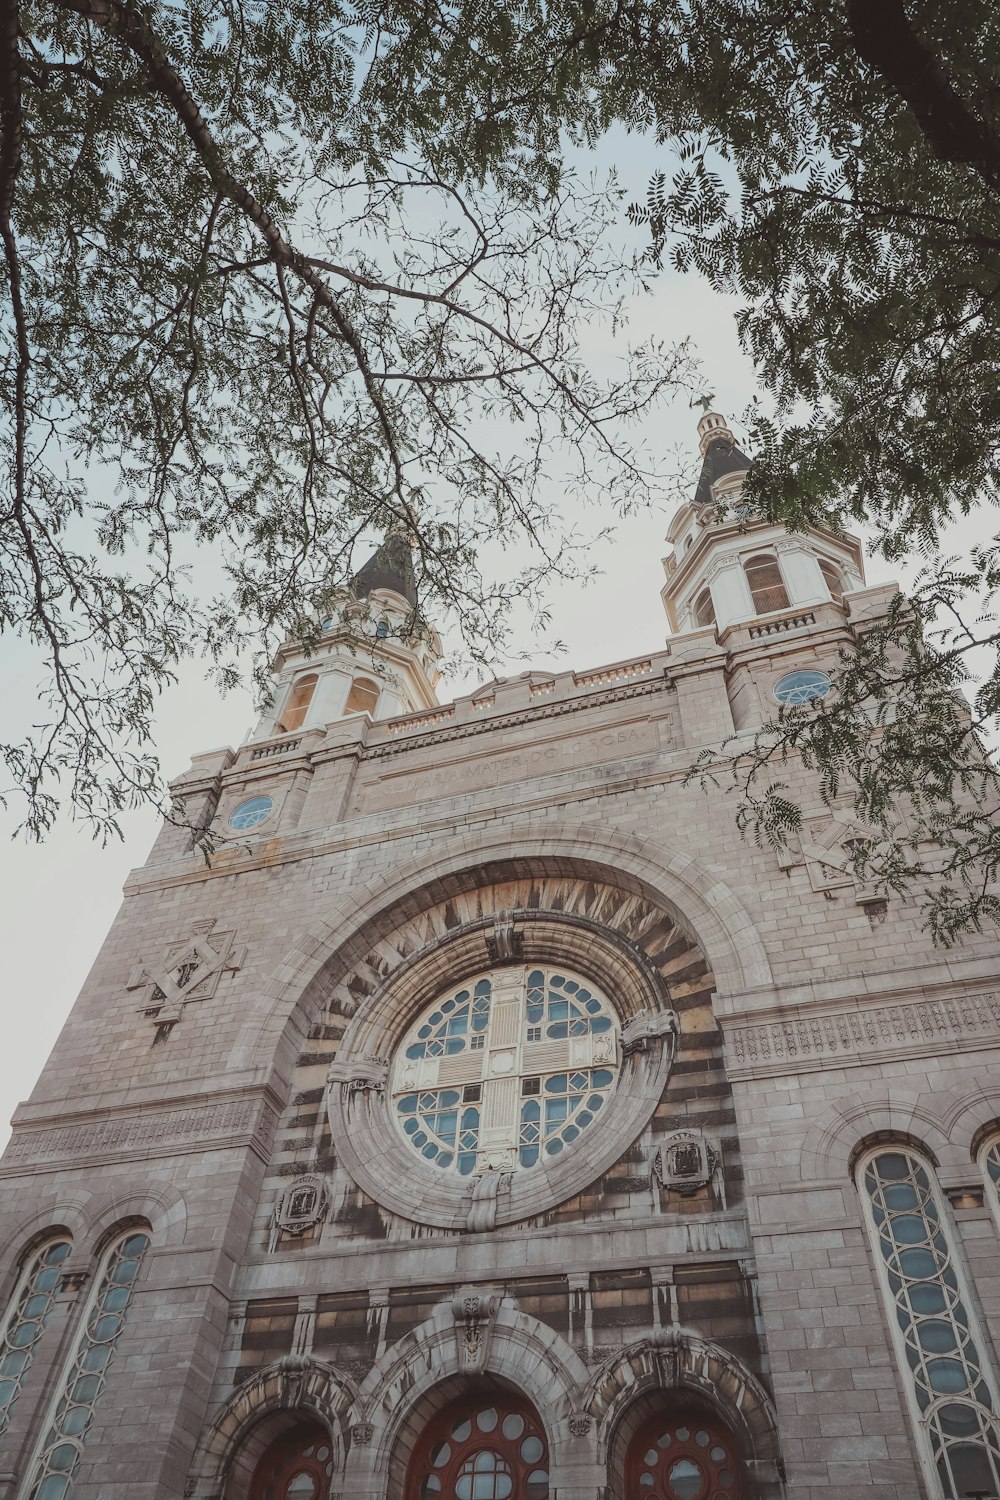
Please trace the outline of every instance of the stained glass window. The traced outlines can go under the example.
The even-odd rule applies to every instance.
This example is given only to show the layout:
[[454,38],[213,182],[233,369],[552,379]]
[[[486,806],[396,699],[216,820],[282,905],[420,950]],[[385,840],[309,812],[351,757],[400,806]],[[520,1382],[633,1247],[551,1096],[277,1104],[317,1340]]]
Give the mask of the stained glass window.
[[332,1446],[326,1431],[319,1423],[309,1422],[281,1435],[269,1445],[256,1465],[249,1489],[249,1500],[326,1500],[335,1466]]
[[956,1257],[946,1206],[932,1178],[931,1170],[914,1152],[897,1147],[874,1154],[860,1165],[857,1179],[867,1206],[867,1222],[880,1273],[881,1282],[925,1457],[945,1500],[956,1500],[974,1490],[1000,1494],[1000,1407],[995,1376],[988,1364],[985,1344],[964,1283],[964,1272]]
[[260,825],[271,813],[273,806],[272,798],[265,796],[256,796],[240,803],[229,816],[229,827],[242,831],[250,830]]
[[542,1425],[531,1406],[498,1394],[473,1402],[463,1399],[432,1419],[415,1446],[407,1477],[405,1500],[549,1500],[548,1449]]
[[105,1257],[102,1272],[87,1312],[85,1325],[49,1419],[41,1451],[37,1456],[29,1500],[63,1500],[69,1493],[115,1350],[116,1343],[124,1323],[149,1239],[144,1233],[132,1233],[115,1243]]
[[696,1413],[658,1416],[645,1423],[632,1440],[626,1461],[628,1500],[724,1500],[738,1500],[741,1494],[740,1465],[731,1436],[716,1422]]
[[612,1006],[594,984],[563,968],[509,967],[483,974],[448,992],[421,1015],[404,1038],[393,1068],[392,1089],[396,1122],[412,1148],[433,1165],[466,1175],[485,1170],[529,1169],[562,1153],[595,1121],[613,1092],[618,1076],[618,1021]]
[[795,706],[825,698],[831,689],[831,678],[825,673],[818,670],[800,670],[783,675],[773,687],[774,696],[779,703]]
[[50,1315],[61,1278],[60,1268],[71,1248],[69,1241],[60,1240],[43,1246],[28,1258],[16,1287],[0,1339],[0,1435],[6,1429],[40,1339]]

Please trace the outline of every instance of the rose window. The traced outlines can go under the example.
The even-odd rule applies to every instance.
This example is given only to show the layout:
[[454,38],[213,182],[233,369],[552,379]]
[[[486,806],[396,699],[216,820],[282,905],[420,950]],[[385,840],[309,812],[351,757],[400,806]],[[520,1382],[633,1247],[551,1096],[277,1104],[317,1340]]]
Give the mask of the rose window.
[[421,1014],[404,1038],[394,1063],[391,1086],[395,1119],[412,1149],[434,1166],[464,1175],[490,1170],[528,1169],[556,1158],[593,1124],[607,1103],[618,1079],[618,1019],[612,1006],[592,983],[563,968],[522,967],[497,969],[450,990]]
[[644,1426],[631,1442],[628,1459],[629,1485],[628,1494],[642,1500],[739,1500],[741,1492],[740,1471],[730,1435],[715,1423],[696,1416],[674,1419],[655,1418]]

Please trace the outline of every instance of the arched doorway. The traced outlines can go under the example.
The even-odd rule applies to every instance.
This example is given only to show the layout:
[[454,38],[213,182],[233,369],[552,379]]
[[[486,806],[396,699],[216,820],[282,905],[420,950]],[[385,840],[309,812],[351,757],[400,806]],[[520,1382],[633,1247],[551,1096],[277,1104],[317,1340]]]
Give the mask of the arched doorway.
[[404,1500],[548,1500],[550,1492],[547,1441],[542,1423],[531,1404],[509,1393],[496,1390],[476,1396],[463,1396],[432,1416],[414,1447],[407,1474]]
[[696,1411],[673,1413],[667,1410],[648,1418],[636,1432],[629,1445],[625,1468],[626,1479],[625,1500],[741,1500],[741,1467],[733,1437],[715,1417],[710,1418]]
[[303,1422],[276,1438],[265,1450],[258,1461],[249,1487],[248,1500],[327,1500],[334,1468],[334,1456],[330,1439],[319,1422]]

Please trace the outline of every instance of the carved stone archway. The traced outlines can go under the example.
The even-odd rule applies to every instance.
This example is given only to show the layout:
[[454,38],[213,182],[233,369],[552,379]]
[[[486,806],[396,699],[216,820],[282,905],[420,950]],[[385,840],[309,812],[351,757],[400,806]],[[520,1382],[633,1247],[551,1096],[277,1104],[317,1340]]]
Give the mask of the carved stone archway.
[[292,1428],[305,1417],[316,1419],[330,1436],[336,1472],[342,1470],[348,1445],[347,1420],[358,1394],[354,1381],[331,1365],[309,1355],[287,1355],[242,1383],[213,1419],[201,1441],[184,1494],[197,1500],[242,1500],[261,1455],[282,1432]]

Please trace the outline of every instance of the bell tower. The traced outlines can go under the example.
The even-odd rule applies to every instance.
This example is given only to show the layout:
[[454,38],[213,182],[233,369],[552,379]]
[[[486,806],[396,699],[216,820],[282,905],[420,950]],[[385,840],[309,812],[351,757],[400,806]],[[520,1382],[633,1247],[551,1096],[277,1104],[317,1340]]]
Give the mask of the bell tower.
[[442,641],[420,616],[410,540],[401,529],[391,529],[374,554],[355,576],[329,616],[319,623],[318,638],[307,642],[289,641],[280,647],[272,664],[273,698],[251,737],[256,741],[330,725],[362,713],[377,721],[436,706]]
[[802,533],[789,533],[783,526],[755,518],[740,498],[751,460],[740,450],[724,417],[709,411],[697,423],[702,467],[693,498],[678,509],[667,533],[674,550],[664,561],[666,581],[661,594],[672,632],[681,632],[714,626],[722,639],[730,627],[775,614],[834,603],[841,605],[845,595],[864,587],[862,551],[858,539],[816,527]]

